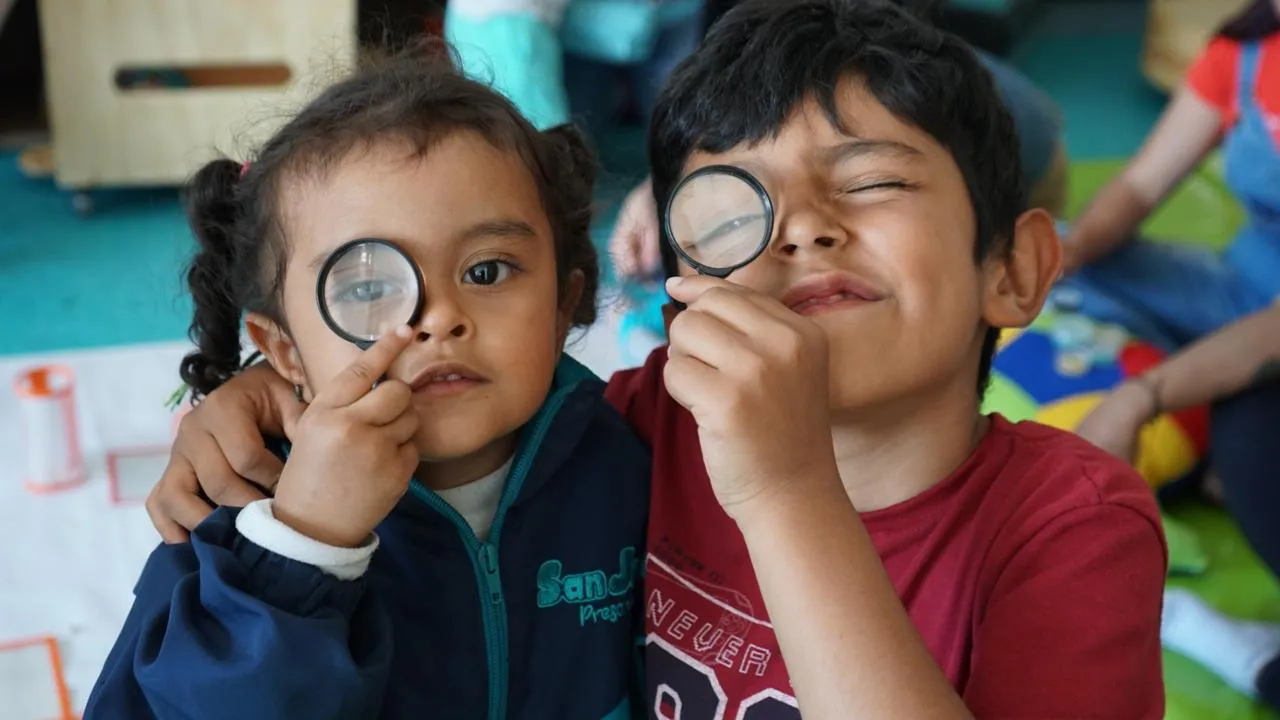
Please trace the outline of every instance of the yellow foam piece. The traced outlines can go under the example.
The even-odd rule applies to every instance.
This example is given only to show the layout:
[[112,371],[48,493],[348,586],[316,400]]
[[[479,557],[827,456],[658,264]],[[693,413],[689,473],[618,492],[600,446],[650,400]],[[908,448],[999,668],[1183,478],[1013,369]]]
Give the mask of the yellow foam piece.
[[1139,446],[1135,466],[1152,487],[1159,487],[1184,475],[1193,468],[1197,460],[1196,449],[1185,432],[1175,421],[1171,415],[1163,414],[1144,427],[1139,436]]
[[1035,419],[1040,423],[1068,431],[1073,431],[1079,424],[1101,401],[1108,394],[1104,392],[1092,392],[1069,396],[1049,404],[1043,405],[1036,414]]
[[[1157,488],[1187,473],[1195,464],[1197,457],[1195,449],[1189,437],[1170,415],[1163,414],[1143,428],[1139,435],[1134,466],[1151,487]],[[1067,431],[1074,431],[1083,420],[1106,396],[1107,392],[1094,392],[1075,395],[1041,407],[1037,412],[1034,419],[1043,424]]]
[[1026,328],[1003,328],[999,335],[996,351],[998,352],[1002,350],[1013,342],[1025,332]]

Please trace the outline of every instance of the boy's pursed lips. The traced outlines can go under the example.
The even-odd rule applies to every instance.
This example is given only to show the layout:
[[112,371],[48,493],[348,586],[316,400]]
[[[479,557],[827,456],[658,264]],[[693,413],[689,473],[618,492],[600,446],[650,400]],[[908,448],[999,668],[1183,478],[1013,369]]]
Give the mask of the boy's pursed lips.
[[845,271],[832,270],[810,274],[789,288],[781,298],[781,302],[796,313],[803,315],[810,315],[833,309],[846,307],[852,304],[862,304],[884,300],[885,293],[875,288],[872,284],[858,276]]

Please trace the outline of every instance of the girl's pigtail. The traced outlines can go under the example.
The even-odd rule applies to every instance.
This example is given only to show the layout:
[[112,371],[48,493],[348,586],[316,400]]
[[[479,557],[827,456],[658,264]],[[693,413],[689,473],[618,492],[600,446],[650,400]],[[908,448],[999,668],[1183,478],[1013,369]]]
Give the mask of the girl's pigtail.
[[187,206],[188,219],[200,249],[187,270],[187,283],[194,302],[193,316],[188,335],[198,348],[183,359],[180,370],[181,377],[191,389],[193,402],[211,392],[232,377],[239,368],[241,353],[240,330],[242,304],[231,281],[240,253],[241,215],[237,189],[242,177],[242,165],[229,159],[217,159],[203,166],[188,185]]

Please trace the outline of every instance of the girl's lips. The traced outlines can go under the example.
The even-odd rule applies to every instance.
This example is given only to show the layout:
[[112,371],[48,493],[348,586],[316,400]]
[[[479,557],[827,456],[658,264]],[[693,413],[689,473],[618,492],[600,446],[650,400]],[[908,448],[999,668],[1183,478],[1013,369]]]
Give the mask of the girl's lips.
[[414,386],[414,395],[438,397],[459,394],[483,385],[486,381],[470,379],[455,374],[432,380],[421,386]]
[[468,389],[487,382],[488,380],[464,364],[453,361],[430,363],[413,375],[410,385],[414,393],[425,392],[432,394],[450,394]]

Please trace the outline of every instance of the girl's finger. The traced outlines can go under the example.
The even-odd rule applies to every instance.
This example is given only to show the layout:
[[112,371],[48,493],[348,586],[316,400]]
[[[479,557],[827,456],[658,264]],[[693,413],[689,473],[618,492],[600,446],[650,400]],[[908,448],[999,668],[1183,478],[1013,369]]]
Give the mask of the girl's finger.
[[337,375],[325,390],[317,395],[311,404],[337,408],[351,405],[368,394],[381,377],[386,374],[393,362],[411,342],[413,331],[406,325],[387,333],[365,351],[350,365]]

